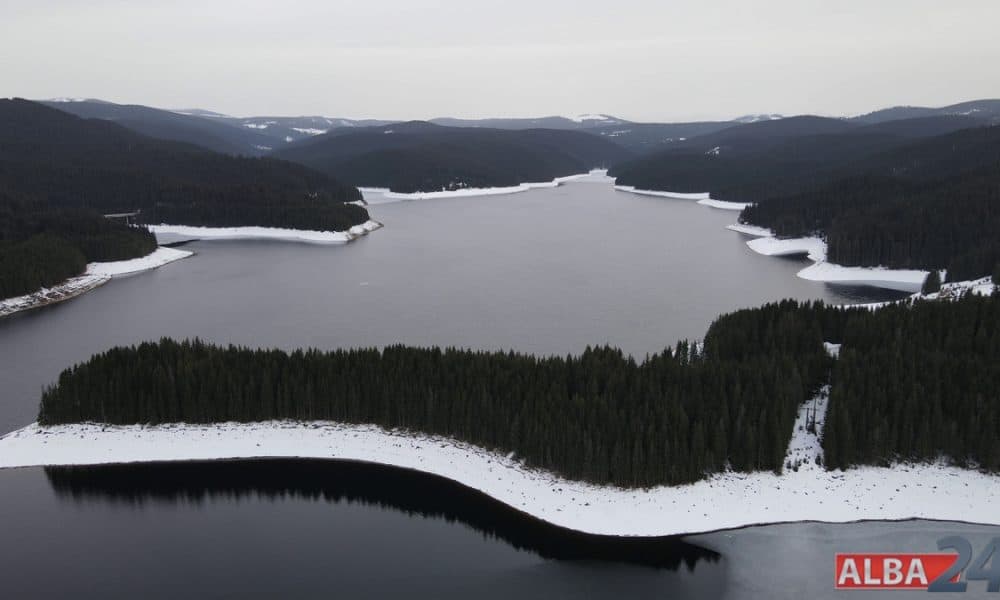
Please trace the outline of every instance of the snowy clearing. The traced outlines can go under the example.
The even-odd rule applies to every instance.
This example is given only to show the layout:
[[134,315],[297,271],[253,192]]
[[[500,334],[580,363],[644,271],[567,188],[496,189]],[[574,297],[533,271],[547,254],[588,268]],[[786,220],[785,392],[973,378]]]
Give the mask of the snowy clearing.
[[[989,519],[1000,525],[1000,477],[940,464],[897,464],[890,468],[870,467],[830,472],[815,463],[821,452],[816,436],[804,426],[815,402],[803,403],[787,454],[785,472],[780,476],[770,472],[718,474],[691,485],[645,489],[624,489],[565,480],[546,472],[527,468],[511,457],[445,438],[385,430],[374,426],[315,422],[224,423],[213,425],[111,426],[84,424],[44,427],[33,424],[0,438],[0,468],[270,457],[340,459],[395,466],[438,475],[480,491],[516,509],[553,524],[587,533],[635,536],[688,534],[764,523],[813,520],[843,522],[859,520],[923,518],[948,520]],[[821,424],[825,409],[825,393],[816,398],[816,420]]]
[[587,173],[558,177],[548,182],[535,182],[523,183],[516,186],[483,188],[467,188],[427,192],[417,192],[409,193],[393,192],[387,188],[363,187],[358,188],[362,193],[366,202],[374,204],[412,200],[499,195],[518,193],[541,188],[554,188],[571,181],[586,181],[609,182],[613,180],[607,176],[607,169],[595,169]]
[[942,284],[941,291],[929,294],[915,293],[908,297],[898,300],[850,305],[845,306],[875,309],[897,303],[911,302],[915,300],[955,300],[968,293],[987,296],[993,294],[997,288],[990,277],[984,277],[976,280],[953,282]]
[[384,226],[376,221],[370,220],[360,225],[355,225],[347,231],[321,231],[266,227],[204,227],[162,224],[158,225],[149,225],[148,229],[158,236],[170,236],[172,242],[184,240],[221,240],[244,239],[262,239],[292,241],[319,244],[337,244],[346,243]]
[[192,252],[166,247],[159,247],[150,254],[139,258],[121,261],[88,263],[86,271],[83,275],[69,279],[55,286],[41,289],[31,294],[0,300],[0,318],[14,313],[67,300],[75,297],[102,285],[112,278],[125,276],[149,270],[192,255]]

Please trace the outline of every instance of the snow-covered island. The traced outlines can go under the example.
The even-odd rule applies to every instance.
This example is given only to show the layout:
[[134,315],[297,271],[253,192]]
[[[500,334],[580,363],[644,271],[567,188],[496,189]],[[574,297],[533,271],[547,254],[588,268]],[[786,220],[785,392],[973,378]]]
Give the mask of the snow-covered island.
[[441,476],[481,492],[524,513],[559,526],[586,533],[627,536],[656,536],[688,534],[760,524],[793,521],[849,522],[859,520],[898,520],[916,518],[963,521],[973,518],[1000,525],[1000,477],[942,464],[907,464],[828,471],[817,462],[823,453],[819,443],[826,407],[825,389],[815,400],[817,432],[810,432],[805,425],[814,400],[802,404],[786,456],[784,472],[720,473],[693,484],[642,489],[625,489],[566,480],[547,472],[527,468],[512,455],[504,455],[445,438],[384,429],[367,425],[283,421],[205,425],[116,426],[81,424],[41,427],[35,423],[0,438],[0,468],[254,458],[307,458],[343,460],[393,466]]
[[261,239],[291,241],[318,244],[345,244],[382,227],[382,223],[373,220],[369,220],[344,231],[326,231],[250,226],[228,227],[209,227],[163,224],[146,226],[149,230],[155,234],[159,240],[175,243],[180,241],[209,240]]
[[47,288],[43,288],[31,294],[0,300],[0,317],[26,310],[68,300],[104,284],[112,278],[127,276],[149,270],[193,255],[190,251],[161,246],[151,253],[143,257],[122,261],[89,263],[84,274],[67,280],[57,285]]
[[928,272],[924,270],[894,269],[882,267],[849,267],[827,262],[827,246],[825,241],[818,237],[808,237],[788,239],[779,239],[768,229],[750,225],[736,224],[726,227],[732,231],[755,237],[746,244],[753,251],[766,256],[805,256],[815,263],[797,272],[797,276],[807,280],[845,285],[865,285],[913,293],[920,290]]

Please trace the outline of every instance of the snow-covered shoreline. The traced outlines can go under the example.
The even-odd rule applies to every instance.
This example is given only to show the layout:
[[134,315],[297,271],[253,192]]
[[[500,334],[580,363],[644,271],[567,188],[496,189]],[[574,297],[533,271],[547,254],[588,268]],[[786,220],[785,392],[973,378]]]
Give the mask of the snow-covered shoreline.
[[683,200],[696,200],[697,204],[718,209],[740,211],[753,203],[742,203],[712,199],[709,192],[688,193],[654,190],[637,189],[633,186],[621,185],[614,185],[615,190],[634,194],[669,198]]
[[756,238],[746,242],[747,246],[756,253],[768,256],[805,256],[815,263],[797,272],[797,277],[807,280],[842,285],[865,285],[912,293],[920,290],[929,271],[922,270],[893,269],[882,267],[849,267],[827,262],[827,246],[825,241],[817,237],[779,239],[768,229],[750,225],[737,224],[726,227],[730,230]]
[[[897,520],[910,519],[967,520],[972,515],[1000,522],[995,506],[1000,505],[1000,477],[940,464],[869,467],[829,472],[814,462],[821,451],[816,435],[805,430],[805,415],[812,401],[803,404],[786,457],[786,473],[723,473],[690,485],[644,489],[625,489],[566,480],[545,472],[527,468],[511,457],[445,438],[382,429],[368,425],[284,421],[244,424],[133,426],[86,424],[44,427],[33,424],[0,438],[0,468],[231,459],[290,458],[334,459],[393,466],[441,476],[479,491],[522,512],[561,527],[592,534],[631,536],[656,536],[690,534],[769,523],[796,521],[847,522],[870,519]],[[820,427],[825,406],[825,395],[818,398]]]
[[382,227],[382,223],[370,220],[362,224],[353,226],[348,231],[329,231],[305,230],[270,227],[243,226],[239,227],[207,227],[163,224],[146,226],[159,238],[163,237],[165,242],[168,235],[170,242],[201,240],[265,239],[301,242],[317,244],[340,244],[347,243]]
[[113,278],[126,276],[149,270],[192,255],[192,252],[168,247],[159,247],[151,253],[143,257],[122,261],[89,263],[84,274],[67,280],[49,288],[43,288],[31,294],[0,300],[0,318],[19,312],[71,299],[102,285]]
[[467,188],[452,190],[407,193],[393,192],[389,188],[367,187],[359,187],[366,201],[373,204],[412,200],[500,195],[519,193],[534,189],[553,188],[570,181],[592,181],[609,182],[614,180],[607,176],[607,169],[594,169],[589,172],[554,178],[553,180],[545,182],[526,182],[515,186],[480,188]]

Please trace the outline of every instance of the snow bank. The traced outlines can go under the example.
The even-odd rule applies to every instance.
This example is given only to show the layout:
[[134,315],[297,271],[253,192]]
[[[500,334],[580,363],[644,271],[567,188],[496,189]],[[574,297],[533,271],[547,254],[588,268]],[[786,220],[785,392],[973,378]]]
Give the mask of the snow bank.
[[780,239],[773,237],[759,237],[747,242],[747,246],[753,251],[766,256],[805,256],[814,261],[823,261],[826,257],[826,244],[821,238],[806,238]]
[[929,294],[915,293],[908,297],[898,300],[850,305],[845,306],[873,309],[879,308],[893,304],[918,300],[955,300],[967,293],[986,296],[992,295],[997,288],[992,282],[991,277],[984,277],[980,279],[947,283],[942,284],[941,291]]
[[841,285],[870,286],[906,292],[914,292],[919,291],[928,272],[920,270],[905,270],[880,267],[849,267],[826,262],[827,245],[821,238],[813,237],[786,239],[778,239],[769,229],[745,224],[727,225],[728,230],[757,237],[746,242],[748,247],[755,252],[768,256],[806,256],[815,263],[797,272],[797,276],[807,280]]
[[[389,431],[372,426],[330,423],[271,422],[246,424],[135,426],[69,425],[44,428],[34,424],[0,438],[0,468],[35,466],[273,457],[303,457],[349,460],[401,467],[442,476],[482,492],[514,508],[551,523],[587,533],[636,536],[652,536],[685,534],[771,522],[813,520],[840,522],[868,519],[920,518],[966,520],[973,516],[1000,524],[1000,477],[938,464],[899,464],[889,468],[868,467],[830,473],[814,463],[820,451],[816,435],[805,430],[806,411],[812,409],[813,401],[804,403],[788,451],[786,473],[719,474],[691,485],[645,489],[623,489],[565,480],[546,472],[529,469],[510,457],[444,438]],[[817,420],[825,409],[825,396],[818,398]]]
[[710,194],[707,192],[693,193],[669,192],[671,191],[648,190],[638,189],[633,186],[621,185],[615,185],[614,189],[620,191],[636,194],[687,200],[710,200]]
[[128,260],[112,262],[97,262],[88,264],[87,273],[98,276],[117,277],[129,275],[156,268],[174,261],[189,257],[194,252],[168,247],[158,247],[155,251],[143,257]]
[[393,192],[387,188],[369,187],[358,187],[367,203],[378,204],[389,202],[412,200],[479,196],[502,195],[524,192],[532,189],[547,188],[554,188],[571,181],[613,181],[606,176],[607,169],[595,169],[587,173],[559,177],[547,182],[534,182],[524,183],[514,186],[482,188],[466,188],[451,190],[405,193]]
[[798,272],[797,276],[803,279],[843,285],[866,285],[906,292],[914,292],[920,290],[928,272],[920,270],[905,270],[889,269],[878,267],[871,268],[863,267],[847,267],[825,262],[818,262]]
[[0,318],[14,313],[63,301],[70,299],[106,283],[110,278],[105,276],[90,275],[86,274],[82,276],[71,278],[51,288],[42,288],[34,293],[0,300]]
[[718,200],[708,198],[706,199],[702,199],[697,201],[698,204],[719,209],[741,211],[753,203],[742,203]]
[[84,275],[68,279],[58,285],[48,288],[43,288],[31,294],[0,300],[0,317],[26,310],[68,300],[102,285],[112,278],[129,275],[152,269],[192,255],[192,252],[159,246],[155,251],[143,257],[122,261],[89,263]]
[[621,185],[615,185],[614,189],[620,191],[636,194],[686,200],[696,200],[698,204],[719,209],[741,211],[753,203],[741,203],[718,200],[710,198],[709,192],[689,193],[674,192],[668,191],[638,189],[633,186]]
[[729,230],[748,235],[760,237],[772,237],[773,235],[772,230],[765,228],[751,225],[739,224],[725,226]]
[[320,244],[335,244],[346,243],[381,227],[381,223],[370,220],[362,224],[354,226],[347,231],[325,231],[264,227],[204,227],[164,224],[147,226],[149,230],[158,236],[176,236],[182,239],[197,240],[263,239],[293,241]]

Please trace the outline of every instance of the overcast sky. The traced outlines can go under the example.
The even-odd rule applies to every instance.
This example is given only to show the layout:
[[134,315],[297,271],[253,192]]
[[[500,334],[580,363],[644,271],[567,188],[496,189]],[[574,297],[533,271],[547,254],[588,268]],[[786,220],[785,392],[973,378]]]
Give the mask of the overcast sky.
[[895,104],[943,105],[969,99],[1000,96],[1000,0],[775,0],[771,1],[495,0],[236,0],[0,0],[0,95],[39,98],[78,96],[172,108],[200,107],[237,115],[292,114],[403,119],[436,117],[529,116],[602,112],[634,120],[661,121],[733,117],[750,112],[856,114]]

